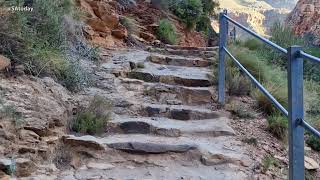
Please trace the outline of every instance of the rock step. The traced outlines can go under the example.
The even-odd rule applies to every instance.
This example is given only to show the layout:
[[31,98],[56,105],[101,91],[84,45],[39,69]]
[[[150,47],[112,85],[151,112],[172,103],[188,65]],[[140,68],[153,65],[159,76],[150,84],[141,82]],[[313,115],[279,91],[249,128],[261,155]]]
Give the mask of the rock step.
[[144,94],[143,92],[144,97],[148,97],[152,98],[154,102],[157,102],[162,104],[177,105],[182,105],[180,104],[189,105],[213,105],[214,103],[214,96],[215,92],[213,87],[187,87],[183,86],[171,85],[160,83],[144,83]]
[[210,119],[214,119],[226,116],[222,113],[218,111],[212,111],[212,110],[201,107],[192,106],[180,105],[169,105],[149,104],[141,104],[141,105],[138,110],[140,115],[147,117],[165,117],[170,119],[183,120],[195,120]]
[[212,137],[223,136],[231,136],[235,134],[232,128],[227,125],[228,119],[223,117],[221,118],[204,120],[200,121],[178,121],[170,119],[164,118],[156,118],[140,117],[132,118],[124,116],[116,116],[109,124],[108,129],[114,133],[137,134],[151,134],[164,136],[171,137],[178,137],[185,134],[197,136],[208,136]]
[[154,48],[150,48],[149,51],[152,52],[157,52],[163,54],[178,55],[182,56],[186,56],[199,57],[207,59],[212,59],[218,56],[216,51],[210,51],[192,50],[176,49],[166,48],[168,49]]
[[[116,135],[111,135],[101,138],[94,137],[89,135],[77,137],[73,135],[67,135],[63,137],[63,142],[67,145],[77,148],[77,146],[85,147],[91,149],[101,150],[107,153],[114,149],[137,155],[146,154],[165,154],[173,152],[176,153],[184,153],[188,152],[192,153],[187,155],[193,160],[198,161],[207,166],[213,166],[223,164],[228,164],[230,163],[240,165],[247,166],[246,159],[240,159],[244,157],[241,148],[240,142],[234,140],[232,136],[208,137],[168,137],[156,136],[141,134],[118,134]],[[97,146],[90,146],[93,144],[99,145],[99,149]],[[181,155],[186,157],[186,154]]]
[[178,50],[191,50],[206,51],[214,51],[218,50],[219,47],[218,46],[212,47],[190,47],[186,46],[170,45],[166,45],[166,49],[167,48]]
[[208,67],[212,65],[212,62],[201,58],[192,58],[176,56],[172,56],[154,55],[150,55],[147,59],[149,62],[166,65],[182,66],[191,67]]
[[148,82],[159,82],[174,85],[180,85],[192,87],[207,87],[212,85],[213,83],[212,73],[209,69],[205,68],[185,67],[173,66],[165,65],[161,65],[150,63],[145,63],[145,67],[142,69],[137,69],[128,73],[128,77],[141,80]]

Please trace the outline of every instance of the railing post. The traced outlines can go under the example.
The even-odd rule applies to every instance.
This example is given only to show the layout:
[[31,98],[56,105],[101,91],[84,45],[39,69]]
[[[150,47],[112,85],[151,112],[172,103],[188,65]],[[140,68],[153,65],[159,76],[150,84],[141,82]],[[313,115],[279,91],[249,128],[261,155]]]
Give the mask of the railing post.
[[298,46],[293,46],[288,49],[288,86],[289,118],[289,132],[288,136],[289,140],[289,180],[304,180],[304,128],[299,125],[299,121],[304,118],[303,92],[303,59],[299,57],[299,52],[302,48]]
[[218,100],[221,105],[224,105],[225,101],[225,57],[226,53],[223,48],[224,46],[225,48],[227,44],[228,30],[228,22],[226,18],[223,16],[227,14],[227,11],[225,10],[220,14],[219,23],[220,21],[219,38],[219,72],[218,94]]

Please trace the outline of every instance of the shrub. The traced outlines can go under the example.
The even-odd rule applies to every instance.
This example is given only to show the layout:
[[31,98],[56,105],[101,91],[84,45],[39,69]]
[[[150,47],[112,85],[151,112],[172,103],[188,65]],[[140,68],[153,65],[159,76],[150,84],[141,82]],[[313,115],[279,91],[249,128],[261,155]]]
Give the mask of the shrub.
[[271,155],[267,155],[263,158],[262,163],[262,172],[265,173],[272,167],[274,166],[278,166],[279,164],[279,162]]
[[313,149],[317,151],[320,151],[320,139],[317,137],[313,135],[309,135],[306,141],[307,144]]
[[174,1],[170,8],[176,16],[178,16],[186,25],[188,29],[193,29],[201,16],[203,12],[203,6],[201,0],[180,0],[178,1]]
[[239,70],[235,68],[231,67],[229,67],[226,72],[226,88],[229,95],[235,95],[240,96],[245,95],[249,95],[251,91],[251,83],[247,78],[240,74]]
[[[268,67],[265,62],[260,59],[259,58],[254,52],[249,50],[245,48],[241,48],[231,47],[231,51],[232,53],[241,64],[258,80],[260,81],[264,81],[267,80],[269,75],[267,74],[269,69],[267,69]],[[230,61],[232,61],[229,57]],[[234,66],[236,65],[231,65]]]
[[[33,1],[34,10],[32,13],[26,12],[20,12],[10,13],[0,17],[0,54],[3,54],[13,60],[13,64],[23,64],[26,68],[27,73],[37,76],[51,76],[64,84],[65,78],[64,80],[65,74],[71,74],[67,72],[71,68],[65,68],[72,66],[76,63],[79,63],[80,55],[85,52],[86,57],[95,58],[91,52],[91,47],[86,45],[84,41],[80,41],[82,34],[78,32],[81,27],[70,26],[70,23],[74,23],[76,22],[67,18],[72,16],[74,11],[73,8],[74,6],[71,0],[54,0],[50,1],[44,0]],[[11,1],[10,5],[15,6],[19,5],[19,1]],[[72,76],[68,76],[69,80],[74,77],[79,79],[83,77]],[[82,73],[76,73],[79,75],[84,73],[83,69],[81,69]],[[76,84],[74,86],[82,86]]]
[[243,47],[246,47],[250,50],[257,50],[261,48],[262,46],[262,44],[259,40],[255,39],[249,39],[245,41],[243,45],[245,46]]
[[256,117],[255,113],[247,109],[243,103],[232,101],[231,104],[230,109],[231,113],[235,115],[240,118],[247,119],[252,119]]
[[[273,104],[259,89],[255,89],[252,93],[252,95],[256,101],[257,107],[262,111],[268,115],[270,115],[278,113],[279,111]],[[287,106],[288,108],[288,100],[287,87],[274,85],[269,83],[265,84],[264,85],[264,86],[273,96],[276,100],[286,108]]]
[[107,124],[111,117],[111,112],[112,106],[110,102],[99,96],[95,96],[88,108],[84,109],[80,112],[77,115],[72,124],[72,130],[76,132],[83,133],[93,134],[102,133],[106,127]]
[[125,26],[128,31],[129,34],[139,34],[140,30],[139,25],[138,27],[138,23],[135,19],[128,17],[123,16],[123,17],[120,18],[120,23],[124,26]]
[[176,29],[173,23],[166,19],[164,19],[160,21],[159,26],[157,31],[157,35],[160,40],[166,43],[171,44],[176,44],[177,40],[177,36]]
[[286,117],[279,115],[271,115],[273,116],[269,116],[267,120],[268,120],[268,130],[276,137],[282,140],[285,139],[286,135],[287,135],[288,123],[288,119]]

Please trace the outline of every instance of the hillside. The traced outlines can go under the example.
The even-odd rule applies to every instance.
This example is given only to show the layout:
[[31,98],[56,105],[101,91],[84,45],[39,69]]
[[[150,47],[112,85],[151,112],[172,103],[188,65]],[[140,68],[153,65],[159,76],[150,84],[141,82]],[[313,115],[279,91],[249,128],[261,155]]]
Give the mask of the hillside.
[[290,14],[287,19],[287,23],[291,26],[295,34],[299,35],[300,36],[304,36],[312,43],[316,45],[320,45],[320,4],[315,1],[311,4],[310,1],[304,0],[299,0],[299,1],[294,9]]
[[290,12],[293,8],[295,4],[295,1],[281,0],[276,1],[274,0],[219,0],[221,9],[228,9],[229,13],[234,19],[248,27],[250,27],[254,30],[260,34],[264,35],[268,35],[268,29],[274,22],[279,21],[284,21],[286,17]]

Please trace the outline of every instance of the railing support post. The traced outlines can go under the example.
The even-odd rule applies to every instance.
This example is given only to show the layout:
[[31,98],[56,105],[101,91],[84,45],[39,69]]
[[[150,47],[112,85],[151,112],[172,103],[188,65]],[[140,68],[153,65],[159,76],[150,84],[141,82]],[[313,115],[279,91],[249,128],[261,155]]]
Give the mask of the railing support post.
[[225,101],[225,58],[226,53],[223,48],[224,46],[225,48],[227,44],[228,28],[228,22],[226,18],[223,16],[227,14],[227,12],[225,9],[222,14],[221,12],[219,20],[220,24],[219,35],[219,72],[218,94],[218,102],[222,105],[224,105]]
[[299,57],[299,52],[302,48],[298,46],[293,46],[288,49],[288,86],[289,118],[289,132],[288,136],[289,140],[289,180],[304,180],[304,128],[299,125],[299,121],[304,118],[303,92],[303,59]]

